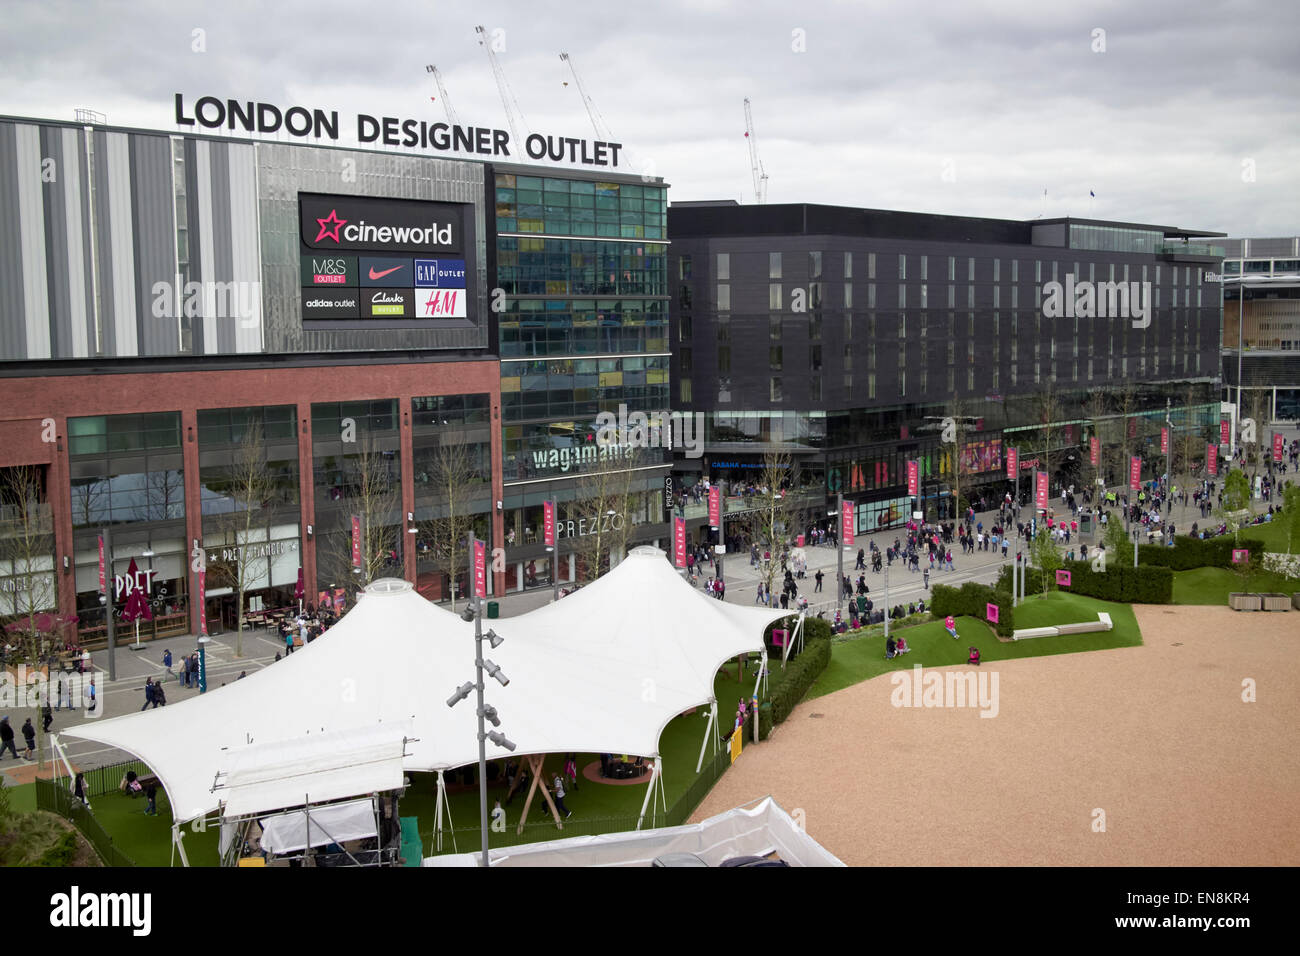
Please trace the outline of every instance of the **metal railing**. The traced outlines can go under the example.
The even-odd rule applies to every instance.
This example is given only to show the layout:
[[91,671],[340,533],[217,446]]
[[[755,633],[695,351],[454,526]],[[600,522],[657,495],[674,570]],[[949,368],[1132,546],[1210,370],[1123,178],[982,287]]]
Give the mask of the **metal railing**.
[[137,865],[131,857],[118,848],[113,839],[95,818],[89,808],[57,781],[37,778],[35,782],[36,805],[38,809],[58,814],[71,822],[89,842],[106,865],[112,867],[133,867]]

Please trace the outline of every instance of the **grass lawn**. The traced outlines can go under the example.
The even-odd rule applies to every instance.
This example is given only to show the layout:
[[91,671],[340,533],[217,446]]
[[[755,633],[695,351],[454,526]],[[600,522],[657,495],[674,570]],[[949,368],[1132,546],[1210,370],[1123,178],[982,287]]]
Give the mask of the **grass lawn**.
[[1244,587],[1241,577],[1237,573],[1221,568],[1201,568],[1174,573],[1174,603],[1185,605],[1227,605],[1229,592],[1278,592],[1290,595],[1300,590],[1300,580],[1271,572],[1259,572],[1250,574]]
[[1263,542],[1268,552],[1285,554],[1300,553],[1300,539],[1296,543],[1294,550],[1290,545],[1286,529],[1281,521],[1274,521],[1256,525],[1243,527],[1240,531],[1240,537],[1244,539],[1255,539]]
[[[138,866],[165,867],[171,864],[171,833],[172,819],[166,792],[160,786],[157,796],[157,815],[144,815],[147,800],[142,796],[131,798],[119,792],[91,799],[92,813],[117,846],[135,861]],[[184,834],[183,843],[191,866],[217,866],[218,827],[212,826],[204,832],[194,832],[187,826],[182,827]],[[175,864],[181,865],[178,856]]]
[[883,636],[833,644],[831,662],[809,692],[808,699],[833,692],[890,671],[910,669],[916,665],[935,667],[967,663],[969,646],[977,646],[984,662],[1139,645],[1143,642],[1131,607],[1055,590],[1042,599],[1032,595],[1016,611],[1016,627],[1028,628],[1095,620],[1099,611],[1110,614],[1114,627],[1113,631],[1035,639],[1002,644],[984,621],[971,617],[959,617],[956,622],[959,639],[953,641],[940,620],[892,634],[905,636],[912,653],[886,661]]

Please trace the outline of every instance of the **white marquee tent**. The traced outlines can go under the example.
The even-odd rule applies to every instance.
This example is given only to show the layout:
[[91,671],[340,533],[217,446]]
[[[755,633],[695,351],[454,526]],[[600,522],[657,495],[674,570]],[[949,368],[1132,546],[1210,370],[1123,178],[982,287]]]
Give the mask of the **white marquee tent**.
[[[333,795],[369,793],[374,771],[360,765],[351,788],[331,746],[310,747],[313,737],[332,742],[331,734],[388,734],[391,747],[401,741],[404,771],[441,771],[477,762],[477,719],[472,699],[450,709],[445,701],[460,684],[473,679],[473,625],[423,599],[407,582],[385,578],[370,585],[360,603],[323,637],[268,668],[194,698],[158,709],[91,721],[63,731],[66,736],[97,741],[135,755],[153,769],[167,793],[178,824],[219,810],[229,792],[215,784],[244,762],[241,752],[273,742],[294,742],[295,790],[313,800],[310,753],[315,750]],[[517,746],[516,755],[580,752],[623,753],[657,758],[660,733],[673,717],[694,707],[713,704],[715,673],[724,662],[744,652],[763,653],[762,628],[787,613],[743,608],[712,601],[683,581],[658,549],[640,547],[603,578],[559,602],[521,616],[486,622],[507,640],[498,650],[483,649],[511,680],[504,688],[489,679],[485,699],[498,708],[503,731]],[[507,755],[490,746],[489,757]]]

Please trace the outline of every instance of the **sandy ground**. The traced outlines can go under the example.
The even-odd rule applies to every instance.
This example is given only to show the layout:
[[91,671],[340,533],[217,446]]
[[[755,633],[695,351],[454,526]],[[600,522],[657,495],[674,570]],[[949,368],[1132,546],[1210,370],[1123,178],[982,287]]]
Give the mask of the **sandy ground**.
[[[1145,644],[1139,647],[992,663],[981,670],[999,672],[998,716],[982,719],[977,708],[894,708],[889,674],[800,705],[768,742],[746,750],[692,818],[697,820],[771,793],[788,811],[803,810],[808,832],[849,865],[1153,865],[1300,865],[1300,752],[1295,745],[1300,718],[1300,613],[1235,613],[1225,607],[1135,607]],[[1243,703],[1243,681],[1255,681],[1257,702]],[[1094,832],[1097,811],[1104,811],[1105,832]]]

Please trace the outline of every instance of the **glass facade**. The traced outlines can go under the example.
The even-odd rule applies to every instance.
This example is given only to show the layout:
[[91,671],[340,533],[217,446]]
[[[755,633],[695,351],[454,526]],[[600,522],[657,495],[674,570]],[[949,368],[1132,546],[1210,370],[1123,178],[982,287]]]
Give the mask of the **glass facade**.
[[1165,242],[1162,231],[1103,226],[1070,225],[1069,247],[1073,249],[1112,252],[1151,254],[1161,251],[1160,247]]
[[603,182],[595,182],[505,174],[496,176],[496,216],[498,233],[512,232],[616,238],[666,239],[666,190],[661,186]]

